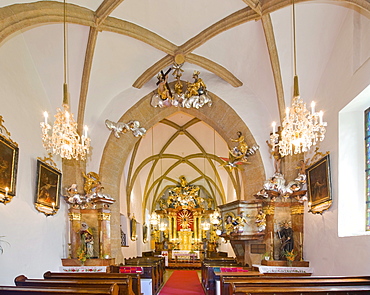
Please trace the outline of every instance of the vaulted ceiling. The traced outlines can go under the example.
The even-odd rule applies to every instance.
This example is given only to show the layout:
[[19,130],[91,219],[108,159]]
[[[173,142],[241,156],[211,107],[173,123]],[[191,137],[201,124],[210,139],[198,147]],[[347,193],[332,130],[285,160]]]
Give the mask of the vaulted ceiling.
[[[68,79],[71,106],[81,129],[83,124],[87,124],[94,134],[109,135],[103,123],[105,119],[116,121],[141,98],[156,89],[157,75],[159,71],[168,69],[174,62],[184,63],[183,81],[192,81],[193,70],[199,70],[208,90],[217,95],[235,110],[251,131],[258,143],[264,143],[268,134],[271,121],[279,121],[291,99],[293,79],[292,2],[284,0],[259,1],[255,0],[124,0],[67,0],[66,11],[68,27]],[[1,66],[10,79],[17,79],[20,74],[11,70],[19,63],[43,101],[53,111],[62,104],[63,65],[63,31],[64,9],[63,1],[50,1],[2,0],[0,4],[0,55],[7,56],[9,50],[18,58],[1,60]],[[370,5],[368,1],[297,1],[296,3],[297,59],[297,72],[300,79],[300,90],[302,97],[320,102],[316,94],[327,66],[337,46],[349,24],[360,29],[359,33],[348,43],[348,47],[370,48],[366,32],[370,31],[369,13]],[[359,56],[356,62],[358,66],[370,56],[366,53]],[[104,144],[96,143],[95,154],[103,150]],[[267,158],[267,147],[261,148]]]

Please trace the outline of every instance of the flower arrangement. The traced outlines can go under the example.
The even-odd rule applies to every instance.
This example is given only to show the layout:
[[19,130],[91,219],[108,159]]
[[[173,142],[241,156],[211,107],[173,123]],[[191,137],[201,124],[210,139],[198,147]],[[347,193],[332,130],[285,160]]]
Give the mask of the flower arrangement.
[[89,256],[84,249],[80,248],[77,253],[77,258],[83,265],[85,261],[89,258],[90,258]]
[[284,253],[284,255],[287,260],[288,264],[290,264],[291,265],[293,261],[294,261],[297,254],[294,253],[294,249],[290,251],[286,250]]
[[265,252],[265,253],[261,255],[262,260],[266,260],[266,261],[270,260],[270,253],[269,252]]

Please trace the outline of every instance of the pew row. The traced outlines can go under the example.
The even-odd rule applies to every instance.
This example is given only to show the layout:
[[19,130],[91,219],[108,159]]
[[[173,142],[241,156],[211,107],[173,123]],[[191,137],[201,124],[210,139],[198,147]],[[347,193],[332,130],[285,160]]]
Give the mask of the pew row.
[[16,277],[14,281],[16,286],[27,287],[47,288],[52,287],[58,288],[62,287],[75,288],[92,288],[97,289],[101,288],[103,289],[109,287],[114,284],[117,284],[119,288],[119,295],[135,295],[132,288],[132,278],[128,277],[119,280],[119,282],[112,280],[75,280],[77,279],[69,280],[60,280],[30,279],[23,275],[19,275],[21,276]]
[[131,278],[132,290],[135,295],[141,295],[141,278],[140,274],[134,273],[124,273],[126,274],[120,273],[83,273],[61,272],[53,272],[47,271],[49,272],[45,272],[43,276],[45,280],[84,280],[93,281],[91,280],[100,281],[112,281],[118,283],[124,282],[127,278]]
[[300,295],[305,294],[328,295],[337,295],[341,294],[350,295],[366,294],[370,294],[370,286],[354,286],[317,286],[279,287],[281,286],[275,287],[249,287],[233,286],[233,295],[264,295],[268,294],[279,295]]
[[241,267],[241,266],[234,258],[230,257],[220,257],[218,258],[209,258],[202,261],[201,268],[201,282],[206,295],[215,295],[217,294],[216,285],[216,277],[214,269],[216,269],[222,267]]
[[235,294],[236,291],[241,292],[241,290],[246,291],[250,290],[246,288],[256,288],[270,290],[267,288],[274,287],[283,288],[287,287],[291,288],[295,287],[299,288],[304,287],[328,287],[329,289],[333,287],[346,287],[361,286],[365,288],[365,291],[370,285],[370,277],[308,277],[304,276],[300,277],[295,276],[293,277],[238,277],[227,274],[220,275],[221,285],[221,294],[224,295]]
[[127,267],[139,267],[144,271],[141,273],[142,285],[142,292],[145,294],[157,294],[162,287],[164,283],[165,261],[163,257],[137,257],[135,258],[129,258],[125,259],[125,265],[113,265],[109,266],[108,271],[111,273],[124,273]]
[[56,294],[65,295],[119,295],[119,288],[117,284],[113,284],[108,287],[102,288],[92,288],[70,287],[47,287],[43,288],[35,287],[10,286],[0,286],[0,294],[5,295],[58,295]]

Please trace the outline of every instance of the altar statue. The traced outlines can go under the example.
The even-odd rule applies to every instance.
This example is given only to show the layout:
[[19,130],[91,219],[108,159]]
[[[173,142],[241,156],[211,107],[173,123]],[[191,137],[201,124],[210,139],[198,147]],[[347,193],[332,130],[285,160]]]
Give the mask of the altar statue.
[[281,230],[278,232],[279,238],[281,241],[281,251],[280,255],[283,259],[285,257],[285,253],[287,252],[291,252],[293,250],[294,246],[293,231],[288,222],[286,221],[285,221]]

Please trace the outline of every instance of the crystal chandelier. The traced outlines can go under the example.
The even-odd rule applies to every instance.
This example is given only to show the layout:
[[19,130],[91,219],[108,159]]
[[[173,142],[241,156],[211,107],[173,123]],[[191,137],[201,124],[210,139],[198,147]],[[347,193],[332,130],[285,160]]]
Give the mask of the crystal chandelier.
[[48,118],[48,113],[44,111],[44,122],[40,123],[42,131],[42,137],[43,145],[46,150],[59,155],[63,158],[68,159],[85,160],[90,148],[90,139],[87,135],[87,126],[84,126],[84,131],[82,136],[79,135],[77,131],[77,124],[69,110],[69,98],[67,82],[67,66],[66,33],[66,1],[64,0],[64,25],[63,30],[64,36],[63,40],[64,48],[64,74],[63,97],[63,109],[58,108],[53,126],[49,125],[47,120]]
[[323,111],[315,112],[315,103],[311,102],[311,112],[307,110],[306,105],[300,97],[299,92],[297,71],[296,70],[296,42],[295,19],[295,13],[294,0],[293,2],[293,20],[294,70],[294,89],[291,109],[286,107],[286,114],[282,124],[281,132],[276,132],[276,122],[272,123],[273,131],[270,137],[270,145],[273,152],[276,151],[277,146],[279,152],[282,157],[289,155],[297,154],[306,152],[319,141],[324,140],[327,123],[323,121]]
[[157,226],[160,222],[160,217],[157,213],[156,215],[156,212],[153,212],[150,217],[150,224],[154,226]]

